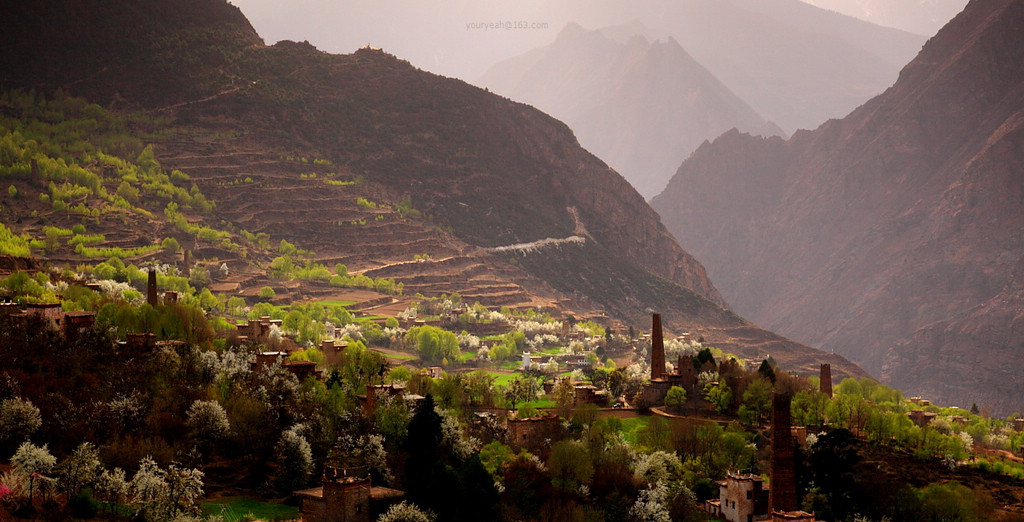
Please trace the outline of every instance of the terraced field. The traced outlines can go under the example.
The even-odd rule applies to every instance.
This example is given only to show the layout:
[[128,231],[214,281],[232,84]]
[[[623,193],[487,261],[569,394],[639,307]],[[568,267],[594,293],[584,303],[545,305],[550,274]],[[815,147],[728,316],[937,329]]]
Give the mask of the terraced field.
[[[361,274],[374,278],[390,278],[404,285],[404,294],[432,296],[457,292],[468,302],[480,302],[488,307],[537,308],[551,309],[565,306],[551,287],[513,264],[514,254],[496,255],[462,242],[425,219],[397,209],[398,191],[368,182],[329,163],[303,157],[295,152],[260,149],[254,144],[261,140],[229,135],[204,135],[199,132],[160,142],[157,151],[163,166],[185,172],[217,206],[217,215],[232,226],[295,243],[300,248],[315,252],[315,261],[333,268],[338,262],[347,265],[350,275]],[[339,290],[324,283],[272,281],[264,275],[244,270],[216,281],[219,289],[253,298],[262,286],[273,286],[280,299],[319,299],[339,295]],[[365,307],[365,313],[394,315],[408,304],[398,299],[388,299]]]

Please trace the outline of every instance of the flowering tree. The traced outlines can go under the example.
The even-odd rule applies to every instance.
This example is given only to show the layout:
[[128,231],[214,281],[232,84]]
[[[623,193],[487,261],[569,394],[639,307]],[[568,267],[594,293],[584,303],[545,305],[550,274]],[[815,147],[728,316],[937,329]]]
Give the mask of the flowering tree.
[[26,441],[21,444],[12,458],[11,462],[17,472],[28,478],[29,505],[32,505],[35,486],[40,478],[45,478],[45,474],[50,472],[56,463],[56,459],[48,450],[46,445],[38,446]]
[[403,501],[398,504],[392,506],[376,520],[379,522],[433,522],[436,518],[432,512],[422,510],[414,504]]
[[94,484],[99,476],[102,467],[97,448],[92,443],[84,442],[78,446],[74,452],[66,457],[57,467],[58,481],[61,489],[66,497],[70,498],[85,488]]
[[[151,457],[146,457],[140,463],[140,468],[127,488],[138,509],[136,515],[145,520],[171,520],[181,515],[192,513],[196,511],[195,501],[203,495],[203,473],[197,469],[181,468],[173,464],[166,470],[161,469]],[[104,478],[104,481],[110,479],[109,487],[116,490],[119,486],[116,474]]]
[[278,477],[278,484],[281,489],[289,493],[304,486],[309,478],[313,468],[312,448],[302,433],[304,425],[296,425],[283,432],[281,437],[275,449],[279,472]]
[[225,409],[217,401],[211,400],[207,401],[197,400],[192,403],[187,413],[186,425],[190,430],[191,436],[204,454],[217,442],[230,433],[230,423]]
[[41,427],[42,421],[40,411],[31,401],[19,398],[13,398],[0,401],[0,440],[11,441],[17,443],[24,441],[33,433]]

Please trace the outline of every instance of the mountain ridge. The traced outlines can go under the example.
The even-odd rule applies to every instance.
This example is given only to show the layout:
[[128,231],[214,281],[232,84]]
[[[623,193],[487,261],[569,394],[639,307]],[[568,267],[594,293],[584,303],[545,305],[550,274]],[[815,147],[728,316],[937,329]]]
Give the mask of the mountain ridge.
[[[1024,100],[1017,27],[1024,22],[1024,3],[1008,1],[993,3],[974,2],[929,41],[892,87],[841,120],[830,120],[814,131],[800,131],[786,142],[728,134],[701,148],[681,167],[665,192],[651,202],[680,241],[709,265],[711,275],[737,310],[758,322],[813,345],[846,354],[889,382],[905,385],[908,393],[924,394],[949,403],[988,403],[1003,411],[1020,408],[1024,382],[1003,376],[996,362],[1021,349],[1019,297],[1012,291],[1016,265],[1024,252],[1019,236],[1024,230],[1019,172]],[[711,183],[729,185],[732,191],[718,190]]]
[[[302,41],[264,46],[240,13],[215,0],[193,0],[188,15],[202,19],[204,6],[227,14],[237,28],[222,42],[205,33],[182,40],[174,29],[152,19],[134,20],[137,28],[156,37],[140,42],[90,31],[89,16],[105,16],[118,2],[105,3],[101,10],[78,14],[81,23],[63,29],[57,24],[39,33],[64,31],[67,37],[6,60],[34,63],[44,56],[62,56],[59,46],[73,44],[84,52],[115,46],[125,59],[117,75],[95,80],[107,65],[89,62],[65,72],[27,69],[27,75],[3,81],[4,88],[63,88],[115,106],[134,106],[171,122],[178,131],[154,139],[156,156],[165,166],[189,171],[192,181],[217,201],[217,216],[255,232],[271,232],[303,248],[315,246],[322,262],[351,258],[355,269],[364,272],[416,267],[415,256],[436,254],[439,262],[470,265],[450,276],[492,305],[529,303],[537,296],[566,310],[582,309],[642,326],[651,308],[662,311],[671,331],[706,331],[708,341],[751,358],[768,342],[778,362],[810,370],[821,360],[832,361],[839,374],[864,375],[856,366],[761,330],[729,311],[701,265],[678,246],[645,201],[624,179],[579,146],[568,126],[530,107],[508,101],[460,81],[426,73],[383,51],[365,48],[348,55],[329,55]],[[332,179],[361,179],[365,193],[393,207],[403,201],[426,217],[422,227],[435,232],[410,234],[410,245],[391,245],[384,235],[358,233],[378,229],[384,234],[406,234],[393,227],[352,221],[351,203],[335,204],[331,197],[354,197],[313,177],[296,175],[296,166],[282,167],[281,155],[324,159]],[[502,258],[473,249],[571,236],[581,227],[587,231],[585,244],[563,246],[548,255],[517,254]],[[486,297],[473,287],[475,274],[496,270],[509,284]],[[166,61],[154,60],[168,42],[179,42],[169,48],[189,51]],[[137,78],[154,74],[174,81],[133,84]],[[420,285],[414,271],[394,275]],[[10,49],[11,34],[0,38],[0,49]],[[225,183],[250,176],[253,183]],[[41,5],[22,4],[18,12]],[[343,234],[330,227],[351,227]],[[133,4],[144,10],[148,2]]]
[[705,139],[735,127],[751,131],[762,129],[768,133],[782,133],[781,129],[766,121],[688,54],[673,37],[651,41],[640,33],[616,42],[601,29],[589,31],[576,24],[569,24],[559,34],[553,44],[497,64],[477,83],[493,91],[530,104],[563,120],[573,129],[583,146],[609,163],[647,198],[662,189],[671,170]]

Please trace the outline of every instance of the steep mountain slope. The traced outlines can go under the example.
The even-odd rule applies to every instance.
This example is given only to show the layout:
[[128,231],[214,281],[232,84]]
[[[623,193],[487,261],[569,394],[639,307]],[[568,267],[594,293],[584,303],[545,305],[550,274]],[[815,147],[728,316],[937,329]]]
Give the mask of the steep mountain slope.
[[828,9],[883,26],[897,28],[917,34],[932,35],[963,9],[968,0],[856,0],[852,2],[845,0],[802,0],[807,3],[824,9]]
[[602,31],[589,31],[570,23],[551,45],[494,65],[477,83],[494,91],[532,105],[564,121],[573,129],[583,146],[604,160],[627,179],[644,197],[651,197],[660,191],[681,161],[702,142],[734,127],[750,132],[764,129],[767,134],[781,134],[781,130],[769,124],[684,51],[674,39],[651,42],[637,33],[619,42]]
[[[556,33],[572,21],[588,28],[607,27],[636,19],[654,32],[645,36],[650,40],[672,37],[691,55],[756,111],[791,134],[796,128],[814,128],[829,118],[842,117],[893,83],[900,69],[918,52],[926,37],[881,27],[793,0],[633,0],[561,0],[557,2],[534,1],[505,6],[498,3],[463,0],[425,4],[375,2],[356,0],[341,2],[304,2],[302,9],[287,8],[283,4],[262,0],[239,0],[234,4],[241,5],[267,41],[308,39],[322,49],[345,53],[368,43],[381,47],[426,70],[475,82],[493,63],[551,43]],[[504,17],[526,22],[526,28],[498,31],[468,28],[469,23],[495,22]]]
[[1024,407],[1024,379],[1007,371],[1005,363],[1024,349],[1020,278],[1024,247],[1024,46],[1024,1],[1006,0],[995,2],[973,2],[931,40],[905,69],[895,85],[842,120],[830,121],[814,132],[799,132],[787,141],[729,133],[696,151],[681,167],[665,191],[651,202],[680,241],[709,265],[711,276],[738,311],[789,336],[846,355],[905,392],[924,394],[948,403],[986,403],[1004,412]]
[[[760,115],[790,133],[800,128],[813,129],[829,118],[842,117],[892,84],[901,68],[919,51],[925,37],[879,26],[793,0],[728,0],[713,2],[690,0],[669,3],[653,1],[626,4],[611,1],[589,0],[585,3],[571,4],[575,12],[588,12],[598,9],[621,14],[619,20],[637,20],[651,31],[649,39],[670,36],[692,57]],[[558,84],[560,76],[550,76],[545,79]]]
[[675,4],[673,12],[665,17],[665,23],[687,51],[760,114],[790,134],[798,129],[813,129],[829,118],[841,117],[883,90],[895,80],[898,70],[919,50],[924,38],[899,31],[880,27],[811,6],[795,0],[730,0],[713,3],[692,1]]
[[[818,360],[831,360],[842,374],[862,375],[859,368],[756,328],[729,311],[701,266],[674,241],[653,211],[623,178],[580,147],[567,126],[539,112],[458,81],[425,73],[379,50],[363,49],[350,55],[329,55],[305,43],[284,42],[264,47],[241,14],[221,0],[191,1],[167,20],[188,19],[168,26],[158,17],[121,18],[122,14],[164,9],[165,2],[119,0],[77,8],[77,1],[4,4],[0,18],[18,20],[18,30],[0,35],[0,54],[18,75],[3,75],[3,87],[62,88],[106,104],[135,107],[171,122],[172,131],[153,135],[157,155],[167,168],[180,168],[218,203],[213,220],[288,239],[302,248],[316,248],[323,261],[345,260],[361,271],[422,285],[448,278],[451,290],[464,290],[486,275],[489,289],[468,294],[490,305],[547,303],[645,325],[649,309],[662,310],[669,329],[702,332],[709,341],[752,358],[770,348],[775,359],[789,367],[813,368]],[[390,221],[397,212],[363,223],[366,212],[354,213],[356,194],[392,208],[414,208],[426,220],[404,212],[400,223]],[[429,255],[451,270],[417,269],[419,254]],[[75,54],[62,52],[60,46],[74,46],[78,54],[98,57],[76,65]],[[292,157],[314,158],[308,172],[288,162]],[[221,41],[205,24],[212,20],[225,36]],[[358,181],[359,192],[346,192],[345,181]],[[103,64],[102,52],[118,62]],[[145,83],[152,75],[169,81]],[[323,175],[338,184],[321,183]],[[253,182],[232,183],[245,176]]]

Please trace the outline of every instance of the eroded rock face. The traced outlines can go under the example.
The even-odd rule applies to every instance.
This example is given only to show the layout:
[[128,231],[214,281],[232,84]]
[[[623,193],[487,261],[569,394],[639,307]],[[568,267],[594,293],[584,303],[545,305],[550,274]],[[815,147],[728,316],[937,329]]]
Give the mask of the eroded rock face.
[[975,2],[936,35],[903,71],[895,85],[842,120],[829,121],[813,132],[799,132],[786,142],[730,133],[703,147],[682,165],[667,189],[652,202],[681,244],[703,261],[725,297],[739,313],[795,339],[848,356],[869,371],[910,394],[925,394],[940,402],[962,405],[974,401],[1010,409],[1024,407],[1024,394],[1019,393],[1022,376],[1005,376],[998,362],[1020,349],[1018,266],[1024,256],[1024,56],[1024,1]]

